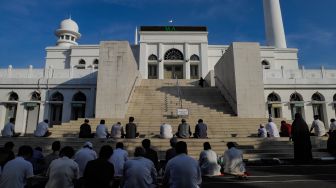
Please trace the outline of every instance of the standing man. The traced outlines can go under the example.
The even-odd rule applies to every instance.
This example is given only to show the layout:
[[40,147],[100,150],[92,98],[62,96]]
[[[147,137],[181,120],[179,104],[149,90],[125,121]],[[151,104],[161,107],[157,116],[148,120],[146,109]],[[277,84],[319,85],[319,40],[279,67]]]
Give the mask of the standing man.
[[181,124],[179,124],[178,128],[178,132],[176,133],[177,137],[182,138],[189,138],[192,134],[190,129],[190,125],[186,123],[186,121],[187,120],[183,119],[181,120]]
[[99,138],[108,138],[109,136],[108,130],[106,126],[105,125],[105,120],[102,119],[96,129],[96,137]]
[[153,162],[148,159],[144,157],[145,153],[144,149],[141,147],[136,147],[135,150],[134,155],[134,159],[129,160],[125,163],[124,167],[123,184],[124,185],[120,187],[127,188],[133,188],[137,187],[146,188],[155,187],[157,172],[153,163]]
[[2,136],[5,137],[17,137],[21,134],[19,133],[15,133],[14,127],[15,125],[15,118],[10,118],[9,123],[7,123],[4,127],[2,131]]
[[83,124],[80,127],[79,138],[93,138],[94,136],[94,134],[92,134],[91,127],[89,124],[89,120],[87,119],[85,119]]
[[278,129],[276,124],[274,123],[272,118],[270,118],[269,117],[268,122],[266,125],[266,129],[269,135],[269,137],[280,137]]
[[75,154],[74,159],[77,164],[78,164],[79,168],[79,177],[82,177],[86,166],[89,161],[94,160],[97,158],[97,154],[96,153],[93,149],[93,146],[91,142],[85,142],[85,143],[81,149]]
[[2,171],[2,173],[0,177],[0,187],[3,188],[21,188],[25,187],[27,179],[33,177],[33,168],[32,164],[28,161],[27,160],[31,157],[33,153],[33,149],[29,146],[24,145],[19,148],[18,155],[16,158],[8,162],[4,167]]
[[34,132],[34,136],[37,137],[47,137],[51,135],[51,131],[50,133],[48,129],[49,127],[48,123],[49,123],[48,119],[43,120],[45,121],[40,122],[37,126],[35,131]]
[[320,120],[319,121],[319,117],[318,115],[314,115],[314,122],[313,120],[312,125],[310,131],[311,133],[314,128],[314,135],[317,136],[322,137],[320,136],[325,136],[326,134],[325,127],[324,123]]
[[198,123],[195,127],[195,131],[194,136],[196,138],[207,138],[207,126],[204,122],[203,124],[203,120],[201,118],[200,120],[199,118]]
[[179,187],[192,188],[198,188],[202,181],[201,171],[199,165],[197,161],[191,157],[187,155],[187,146],[186,142],[181,141],[176,144],[176,150],[177,154],[178,155],[173,158],[167,163],[163,180],[163,184],[168,187],[179,188]]
[[134,117],[129,117],[129,123],[126,124],[126,133],[125,137],[128,138],[135,138],[139,136],[139,133],[137,131],[137,126],[134,122]]

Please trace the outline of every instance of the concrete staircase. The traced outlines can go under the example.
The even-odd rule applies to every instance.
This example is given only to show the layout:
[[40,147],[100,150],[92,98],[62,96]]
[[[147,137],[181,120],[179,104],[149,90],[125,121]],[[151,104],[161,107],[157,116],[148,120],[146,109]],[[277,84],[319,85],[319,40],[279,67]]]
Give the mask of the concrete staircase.
[[[207,141],[211,143],[212,147],[218,154],[222,154],[226,149],[226,143],[230,141],[236,142],[244,152],[244,158],[248,159],[261,158],[293,158],[293,147],[291,142],[287,138],[267,139],[256,138],[256,131],[261,123],[267,123],[267,118],[241,118],[234,116],[227,102],[216,88],[212,87],[202,88],[198,87],[198,80],[179,80],[179,93],[176,84],[176,80],[142,80],[141,85],[135,88],[129,107],[127,116],[123,119],[105,119],[109,130],[112,125],[118,121],[125,125],[128,121],[128,116],[134,116],[141,139],[102,140],[96,139],[90,139],[99,150],[99,146],[106,143],[114,145],[116,141],[123,141],[131,155],[136,146],[140,146],[143,138],[150,138],[152,142],[153,147],[159,151],[160,158],[164,158],[164,153],[169,147],[169,140],[158,138],[160,126],[163,122],[171,124],[175,132],[181,119],[177,117],[177,108],[181,108],[181,101],[183,108],[189,109],[189,117],[184,117],[191,126],[192,132],[198,119],[201,117],[208,126],[208,135],[209,139],[187,139],[189,154],[197,158],[202,148],[203,142]],[[16,139],[17,146],[28,142],[34,146],[40,145],[44,145],[47,153],[53,140],[61,140],[64,145],[70,145],[76,148],[80,148],[84,141],[89,139],[78,139],[79,126],[83,123],[83,119],[64,123],[51,129],[53,133],[51,138],[36,138],[28,140],[24,137]],[[324,149],[326,145],[326,139],[321,139],[313,138],[314,153],[314,157],[330,156]],[[89,119],[93,131],[101,119]],[[0,144],[4,142],[8,139],[1,139]],[[280,125],[280,120],[276,120],[276,124]]]

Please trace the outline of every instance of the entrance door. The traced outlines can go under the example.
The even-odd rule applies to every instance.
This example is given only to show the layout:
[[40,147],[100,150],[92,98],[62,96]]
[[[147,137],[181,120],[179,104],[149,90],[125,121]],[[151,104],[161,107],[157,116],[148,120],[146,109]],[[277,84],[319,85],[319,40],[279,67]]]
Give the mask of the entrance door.
[[321,104],[314,104],[312,105],[313,109],[313,111],[314,115],[313,113],[314,117],[316,115],[318,115],[320,120],[325,123],[326,123],[324,119],[323,105]]
[[173,79],[177,78],[178,79],[183,79],[183,65],[165,65],[164,68],[164,78],[167,79]]
[[35,130],[38,123],[39,113],[40,105],[38,104],[35,106],[33,106],[27,107],[27,115],[26,130],[26,134],[30,134],[34,133]]
[[198,65],[190,65],[190,78],[193,79],[199,79],[198,70]]
[[7,124],[9,122],[10,118],[16,118],[17,104],[6,104],[6,111],[5,124]]
[[148,65],[148,79],[157,79],[158,78],[157,73],[157,65]]
[[72,115],[71,119],[73,120],[77,120],[79,118],[84,118],[85,116],[85,104],[81,103],[73,103],[72,106]]
[[51,127],[53,125],[60,125],[62,121],[62,111],[63,105],[61,104],[51,104],[50,119],[50,123]]

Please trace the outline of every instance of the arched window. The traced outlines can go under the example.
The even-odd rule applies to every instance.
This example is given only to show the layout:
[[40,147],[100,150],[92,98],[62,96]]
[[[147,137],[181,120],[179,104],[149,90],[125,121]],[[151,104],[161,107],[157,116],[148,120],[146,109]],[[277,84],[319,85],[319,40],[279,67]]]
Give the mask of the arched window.
[[148,57],[149,62],[150,61],[157,61],[158,59],[156,55],[152,54]]
[[325,101],[323,95],[317,92],[313,94],[312,97],[312,101]]
[[79,62],[79,65],[85,65],[86,64],[85,60],[81,59]]
[[280,96],[277,94],[273,92],[274,93],[269,94],[267,100],[269,102],[281,102]]
[[333,97],[333,101],[336,102],[336,93]]
[[177,49],[174,48],[169,50],[165,53],[164,58],[166,60],[184,60],[184,56],[183,56],[182,52]]
[[190,57],[190,61],[200,61],[200,59],[198,55],[194,54]]
[[35,91],[35,92],[32,93],[31,97],[31,101],[40,101],[41,99],[41,97],[40,93],[39,93]]
[[303,101],[303,100],[302,96],[298,93],[294,92],[296,93],[293,93],[290,97],[290,101],[294,101],[292,102],[297,101]]
[[9,96],[9,101],[18,101],[19,99],[18,94],[14,92],[11,92]]
[[63,95],[59,92],[55,92],[51,97],[51,99],[49,100],[54,101],[63,101],[64,99]]
[[270,64],[267,60],[263,60],[261,63],[264,69],[270,69]]
[[99,64],[99,60],[97,59],[96,58],[93,62],[93,65],[98,65]]
[[86,101],[86,97],[84,93],[80,92],[76,93],[73,97],[72,101]]

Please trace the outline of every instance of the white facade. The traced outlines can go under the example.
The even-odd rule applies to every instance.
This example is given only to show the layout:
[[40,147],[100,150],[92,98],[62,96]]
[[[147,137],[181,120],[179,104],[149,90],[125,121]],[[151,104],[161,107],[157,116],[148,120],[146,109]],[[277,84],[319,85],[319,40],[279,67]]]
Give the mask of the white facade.
[[[95,117],[95,107],[98,67],[99,67],[100,45],[78,45],[77,40],[81,36],[77,25],[71,18],[63,21],[56,33],[57,39],[56,46],[46,47],[45,69],[35,69],[31,66],[27,69],[16,69],[11,66],[6,69],[0,69],[0,130],[11,116],[16,118],[16,131],[30,134],[33,124],[44,119],[48,119],[54,124],[69,121],[78,117]],[[299,67],[297,54],[298,50],[286,47],[280,9],[279,0],[264,0],[265,9],[266,32],[270,46],[260,46],[260,64],[263,68],[263,76],[264,93],[265,117],[274,116],[291,120],[294,107],[300,108],[307,121],[311,122],[314,115],[322,112],[321,117],[327,123],[329,118],[335,118],[336,90],[336,70],[306,70]],[[206,27],[179,27],[170,26],[165,30],[140,29],[136,34],[136,44],[131,47],[142,79],[169,79],[177,77],[183,79],[196,79],[209,77],[211,71],[211,80],[214,80],[213,71],[215,66],[227,51],[230,45],[208,45],[208,32]],[[39,99],[32,99],[32,95],[39,94]],[[62,98],[52,98],[61,93]],[[316,100],[315,96],[320,96],[320,100]],[[294,102],[291,97],[300,100]],[[273,100],[268,100],[271,93]],[[74,100],[74,95],[80,98]],[[53,118],[60,120],[58,121],[50,120]]]

